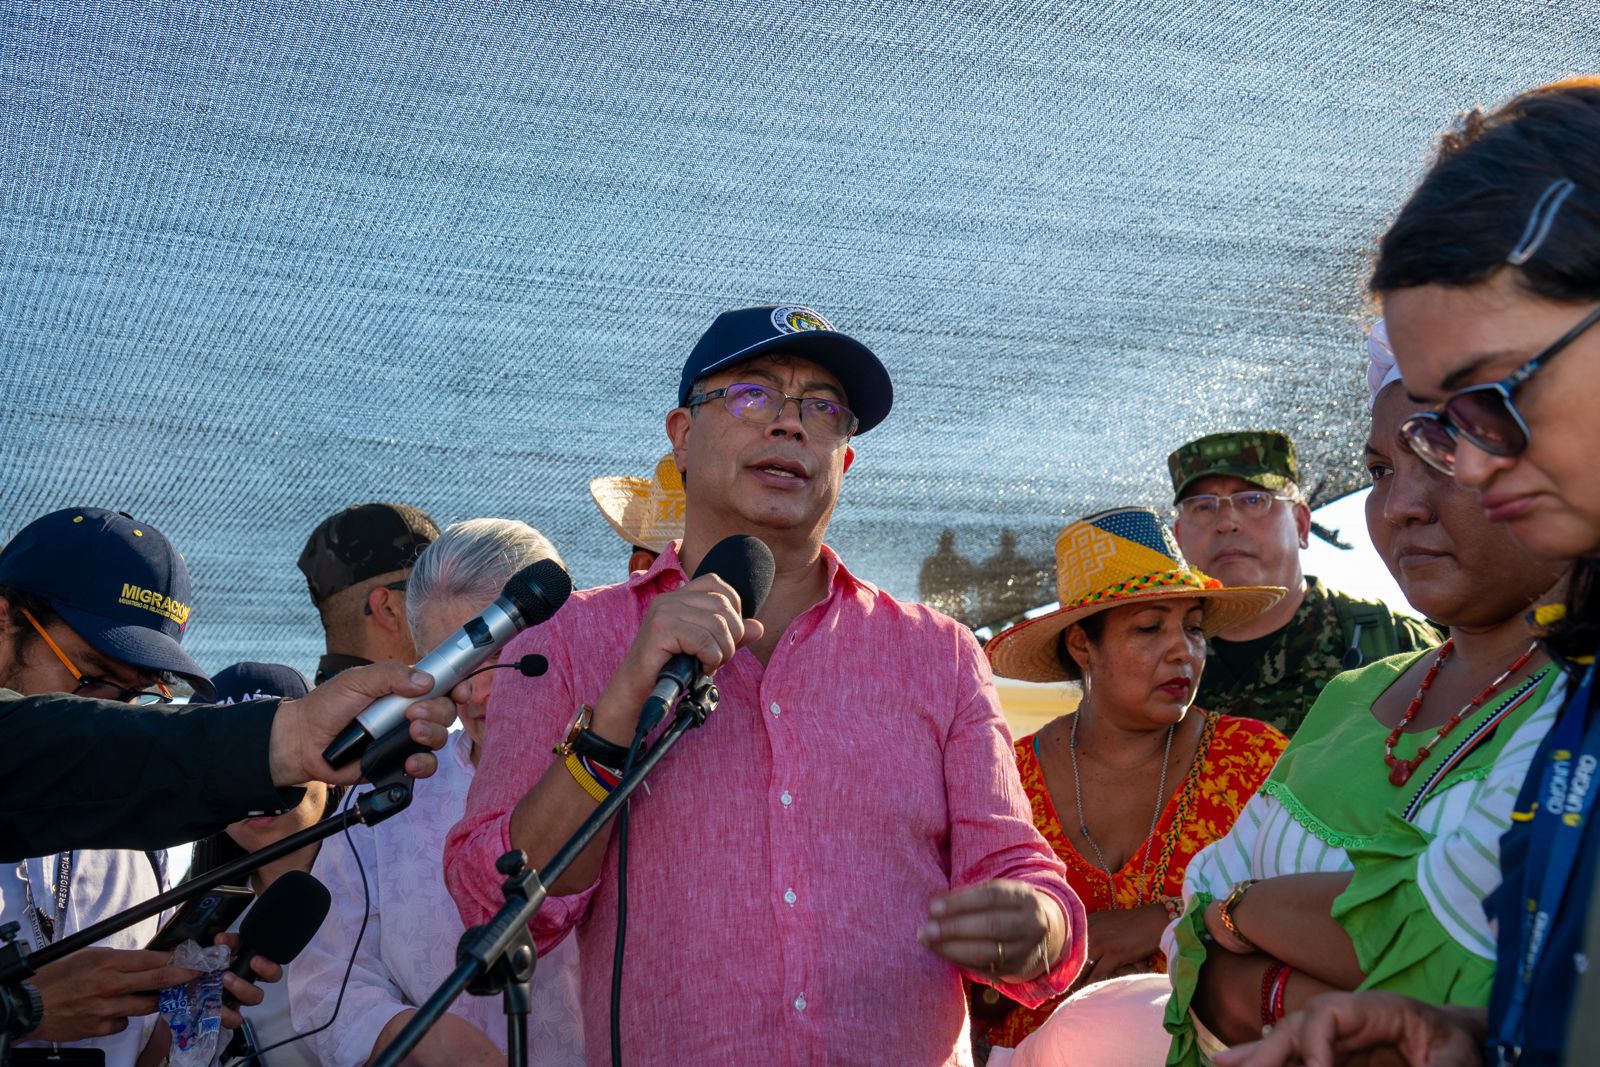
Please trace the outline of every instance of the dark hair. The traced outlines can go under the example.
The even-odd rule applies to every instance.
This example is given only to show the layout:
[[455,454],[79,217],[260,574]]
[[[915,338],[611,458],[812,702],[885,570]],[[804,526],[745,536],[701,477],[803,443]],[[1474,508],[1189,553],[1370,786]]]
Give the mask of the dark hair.
[[24,649],[40,640],[23,613],[24,609],[32,615],[42,627],[58,617],[48,601],[43,596],[0,584],[0,597],[6,601],[5,612],[7,627],[15,633],[16,649],[20,659]]
[[[1514,269],[1513,279],[1530,293],[1553,301],[1577,303],[1600,300],[1600,77],[1580,77],[1547,84],[1526,92],[1491,111],[1471,110],[1441,137],[1434,163],[1380,241],[1377,261],[1368,287],[1376,294],[1425,285],[1468,286],[1483,283],[1507,266],[1507,256],[1520,244],[1534,207],[1552,184],[1565,178],[1576,186],[1556,213],[1554,224],[1532,258]],[[1566,617],[1545,635],[1552,651],[1567,657],[1588,655],[1600,646],[1600,560],[1580,559],[1574,565],[1566,603]]]
[[[1070,653],[1065,639],[1070,625],[1058,632],[1056,644],[1056,654],[1067,679],[1073,681],[1082,681],[1084,676],[1082,670]],[[1080,626],[1091,643],[1097,645],[1101,642],[1106,628],[1107,612],[1102,611],[1083,617],[1074,624]]]
[[[247,851],[235,842],[224,829],[195,843],[186,880],[208,872],[247,855]],[[330,786],[320,818],[325,818],[337,811],[347,788],[343,786]],[[240,879],[241,885],[248,880]]]

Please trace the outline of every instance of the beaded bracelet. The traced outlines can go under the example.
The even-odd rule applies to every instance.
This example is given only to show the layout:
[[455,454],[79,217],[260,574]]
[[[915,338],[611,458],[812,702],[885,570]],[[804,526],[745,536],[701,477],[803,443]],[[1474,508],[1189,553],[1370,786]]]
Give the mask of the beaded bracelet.
[[587,755],[574,752],[584,768],[609,791],[617,786],[621,779],[621,771],[604,765]]
[[567,756],[564,764],[569,773],[584,792],[598,803],[605,801],[611,790],[590,773],[575,753]]
[[1274,1017],[1274,1024],[1282,1019],[1285,1013],[1285,1002],[1288,980],[1294,969],[1285,963],[1275,983],[1272,1001],[1272,1009]]
[[1273,1026],[1281,1017],[1281,984],[1288,967],[1283,961],[1275,960],[1264,970],[1261,985],[1260,1016],[1263,1035],[1269,1033]]

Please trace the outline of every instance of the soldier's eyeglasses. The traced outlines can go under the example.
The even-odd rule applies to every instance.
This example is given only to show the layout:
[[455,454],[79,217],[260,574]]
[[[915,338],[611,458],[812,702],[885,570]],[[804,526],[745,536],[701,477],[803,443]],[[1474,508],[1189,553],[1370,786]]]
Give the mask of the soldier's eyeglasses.
[[134,687],[125,687],[104,678],[82,674],[60,647],[27,609],[23,607],[22,613],[38,634],[76,680],[76,685],[71,692],[76,695],[97,696],[112,700],[140,705],[161,704],[171,702],[174,696],[166,686],[157,681],[155,690],[147,690]]
[[848,437],[855,432],[859,420],[847,406],[827,398],[790,396],[775,388],[758,384],[740,383],[689,397],[685,406],[692,408],[720,397],[727,412],[742,420],[759,424],[770,424],[777,421],[787,403],[792,400],[796,403],[802,427],[819,437],[836,440]]
[[1259,518],[1269,513],[1275,501],[1293,499],[1288,496],[1274,494],[1264,490],[1246,490],[1227,495],[1207,494],[1196,494],[1180,500],[1177,505],[1179,517],[1192,526],[1207,527],[1213,526],[1218,521],[1224,504],[1232,508],[1236,515],[1252,518]]
[[1487,454],[1506,457],[1520,455],[1528,446],[1530,429],[1513,402],[1513,394],[1600,318],[1599,305],[1580,322],[1501,381],[1470,387],[1456,392],[1445,401],[1441,410],[1416,414],[1403,421],[1399,435],[1415,454],[1442,473],[1454,476],[1457,437],[1463,437]]

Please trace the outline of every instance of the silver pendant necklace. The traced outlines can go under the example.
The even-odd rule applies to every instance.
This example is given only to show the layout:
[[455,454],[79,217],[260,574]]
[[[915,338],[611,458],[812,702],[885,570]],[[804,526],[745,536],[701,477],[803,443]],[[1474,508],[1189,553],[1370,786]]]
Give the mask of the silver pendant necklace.
[[[1069,739],[1069,752],[1074,780],[1075,801],[1080,833],[1093,850],[1101,870],[1106,874],[1112,907],[1115,908],[1114,874],[1101,849],[1090,833],[1086,823],[1082,801],[1081,780],[1077,755],[1078,741],[1077,731],[1083,710],[1081,706],[1074,714]],[[1168,727],[1154,813],[1145,841],[1145,857],[1141,872],[1137,899],[1142,903],[1144,899],[1151,855],[1154,850],[1152,839],[1167,801],[1166,781],[1177,722]]]

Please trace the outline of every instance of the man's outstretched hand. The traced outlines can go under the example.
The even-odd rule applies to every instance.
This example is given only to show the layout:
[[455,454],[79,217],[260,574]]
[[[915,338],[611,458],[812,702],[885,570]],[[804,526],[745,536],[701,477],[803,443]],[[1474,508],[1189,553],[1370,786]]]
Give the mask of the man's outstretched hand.
[[[378,699],[391,694],[418,697],[432,689],[432,677],[402,664],[390,662],[347,669],[301,698],[283,701],[272,723],[269,759],[273,783],[280,787],[300,785],[313,780],[336,785],[351,785],[362,778],[358,761],[337,770],[323,759],[322,753],[358,714]],[[448,737],[448,728],[456,719],[455,705],[447,695],[412,705],[407,711],[410,738],[434,751],[443,746]],[[438,763],[432,752],[410,755],[405,764],[406,772],[416,779],[433,775]]]

